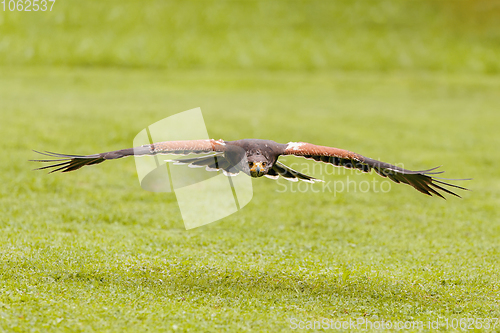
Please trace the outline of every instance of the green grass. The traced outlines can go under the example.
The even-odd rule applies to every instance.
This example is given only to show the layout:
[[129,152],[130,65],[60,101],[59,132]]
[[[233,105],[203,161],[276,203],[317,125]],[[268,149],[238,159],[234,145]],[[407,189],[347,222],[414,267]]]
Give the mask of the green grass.
[[[434,320],[440,318],[499,318],[499,302],[500,172],[498,168],[500,82],[496,77],[475,75],[345,73],[341,72],[309,73],[242,71],[178,71],[12,67],[0,69],[1,138],[3,157],[0,161],[0,331],[191,331],[289,331],[290,319],[309,320],[359,318],[394,320]],[[133,160],[114,161],[68,174],[51,174],[33,171],[31,148],[83,154],[129,147],[135,134],[155,120],[201,105],[210,136],[229,140],[248,137],[267,138],[282,142],[301,140],[344,148],[417,170],[442,164],[450,178],[475,177],[465,184],[474,191],[461,193],[464,198],[444,200],[427,197],[407,186],[394,184],[389,192],[298,193],[296,185],[280,194],[284,180],[254,179],[254,199],[238,213],[204,227],[185,231],[173,194],[152,194],[139,188]],[[372,180],[377,176],[340,173],[333,175],[315,174],[327,181]]]
[[49,65],[139,67],[181,69],[229,69],[300,70],[374,70],[378,71],[403,70],[426,70],[450,72],[499,74],[500,40],[500,2],[496,0],[426,0],[404,1],[393,0],[273,1],[151,0],[143,1],[57,0],[51,12],[13,12],[0,10],[0,63],[19,65]]

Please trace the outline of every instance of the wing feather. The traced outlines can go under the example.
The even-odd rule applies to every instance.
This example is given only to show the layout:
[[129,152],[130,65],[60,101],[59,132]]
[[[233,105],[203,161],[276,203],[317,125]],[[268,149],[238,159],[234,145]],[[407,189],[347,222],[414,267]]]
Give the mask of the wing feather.
[[268,175],[271,174],[271,178],[276,179],[277,175],[281,175],[284,179],[295,182],[299,180],[311,183],[320,182],[323,181],[299,172],[285,165],[278,161],[276,161],[271,170],[273,170],[272,172],[268,172]]
[[209,155],[211,156],[206,156],[190,158],[170,160],[165,160],[168,162],[174,162],[175,165],[188,165],[188,167],[204,167],[208,171],[218,171],[222,170],[226,172],[226,173],[237,174],[236,171],[240,172],[235,166],[231,164],[227,158],[222,155]]
[[[303,142],[289,142],[282,155],[294,155],[338,166],[342,166],[346,168],[358,169],[364,172],[369,172],[373,169],[378,174],[383,177],[386,177],[397,183],[403,183],[411,186],[420,192],[430,196],[434,195],[445,198],[438,190],[459,197],[459,195],[440,185],[448,186],[463,190],[468,190],[467,188],[437,180],[438,179],[449,180],[445,178],[437,178],[433,175],[442,174],[445,171],[435,171],[440,167],[417,171],[408,170],[391,164],[375,160],[350,151],[331,147],[321,146]],[[454,179],[457,180],[471,180],[469,179]]]
[[53,158],[51,159],[44,159],[30,160],[36,162],[51,163],[35,170],[52,169],[50,173],[59,171],[66,172],[77,170],[84,166],[98,164],[108,160],[121,158],[129,156],[138,156],[164,154],[198,154],[214,152],[224,152],[226,143],[222,140],[198,140],[170,141],[160,142],[148,145],[144,145],[139,147],[112,151],[104,153],[88,155],[80,155],[62,154],[50,152],[43,152],[35,151],[36,153]]

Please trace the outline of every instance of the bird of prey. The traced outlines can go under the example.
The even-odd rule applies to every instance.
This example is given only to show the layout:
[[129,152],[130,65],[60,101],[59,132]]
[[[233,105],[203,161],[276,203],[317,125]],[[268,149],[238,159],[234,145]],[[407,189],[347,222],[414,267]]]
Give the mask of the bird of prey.
[[205,156],[173,160],[178,164],[187,164],[192,167],[204,167],[208,170],[221,170],[227,175],[243,172],[250,176],[255,178],[264,176],[275,180],[280,176],[291,181],[304,181],[314,183],[320,180],[292,169],[278,161],[280,155],[293,155],[337,166],[369,172],[373,169],[378,175],[388,178],[397,183],[403,183],[411,186],[420,192],[430,196],[434,195],[444,198],[440,191],[449,194],[460,197],[445,186],[464,190],[468,189],[442,181],[450,179],[435,177],[444,171],[436,171],[438,167],[426,170],[416,171],[407,170],[393,165],[365,157],[359,154],[346,150],[303,142],[290,142],[284,145],[270,140],[252,139],[246,139],[230,141],[207,139],[207,140],[168,141],[150,144],[134,148],[125,149],[90,155],[72,155],[47,152],[36,152],[53,158],[33,161],[51,163],[38,169],[52,169],[51,172],[61,171],[66,172],[77,170],[84,166],[98,164],[106,160],[111,160],[129,156],[153,155],[162,154],[205,154]]

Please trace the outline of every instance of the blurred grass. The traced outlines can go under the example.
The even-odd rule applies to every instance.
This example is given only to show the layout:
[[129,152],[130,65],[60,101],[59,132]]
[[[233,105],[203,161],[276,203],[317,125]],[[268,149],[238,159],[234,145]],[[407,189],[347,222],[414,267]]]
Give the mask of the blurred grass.
[[178,69],[194,68],[207,69],[321,70],[373,70],[378,71],[403,70],[490,73],[499,73],[500,41],[500,0],[402,1],[389,0],[355,1],[340,0],[336,1],[162,1],[158,0],[136,1],[76,1],[56,1],[52,12],[0,12],[0,65],[48,65],[143,67]]
[[[292,73],[100,69],[2,68],[0,74],[2,125],[0,140],[5,158],[0,159],[0,219],[0,331],[147,331],[290,331],[290,318],[305,320],[363,318],[391,320],[433,320],[440,318],[499,318],[499,235],[500,178],[497,134],[500,82],[494,77],[479,75],[435,75],[356,73]],[[301,140],[346,148],[376,158],[417,169],[443,164],[449,178],[475,177],[461,199],[429,198],[404,185],[393,185],[389,193],[351,191],[339,193],[306,191],[292,184],[282,193],[284,180],[255,179],[253,201],[236,214],[202,228],[185,231],[173,194],[152,194],[139,188],[132,159],[105,163],[70,174],[47,174],[32,171],[31,149],[46,149],[72,153],[90,153],[128,147],[136,132],[160,118],[200,105],[211,137],[231,140],[246,137],[269,138],[281,142]],[[370,181],[377,176],[348,174],[325,175],[326,168],[314,174],[328,181]],[[305,160],[288,158],[288,163]]]

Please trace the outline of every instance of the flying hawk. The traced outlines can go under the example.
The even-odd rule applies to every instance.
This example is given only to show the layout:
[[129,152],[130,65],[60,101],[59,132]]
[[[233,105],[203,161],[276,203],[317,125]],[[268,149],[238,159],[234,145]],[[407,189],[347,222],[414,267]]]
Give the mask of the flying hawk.
[[106,160],[111,160],[129,156],[153,155],[162,154],[210,154],[206,156],[173,160],[178,164],[187,164],[193,167],[204,167],[208,170],[221,170],[227,175],[243,172],[255,178],[264,176],[275,180],[280,176],[291,181],[304,181],[313,183],[321,180],[304,174],[290,168],[278,161],[280,155],[294,155],[337,166],[369,172],[373,169],[382,177],[387,177],[397,183],[404,183],[429,196],[435,195],[444,198],[440,191],[459,197],[461,196],[442,186],[447,186],[463,190],[468,189],[442,181],[446,179],[434,176],[444,171],[434,171],[440,167],[419,171],[411,171],[386,163],[375,160],[350,151],[302,142],[290,142],[286,144],[281,144],[270,140],[248,139],[229,141],[208,139],[204,140],[170,141],[155,143],[138,147],[90,155],[71,155],[48,152],[36,152],[50,157],[53,159],[36,160],[32,161],[52,163],[36,170],[53,168],[52,172],[60,171],[65,172],[73,171],[87,165],[99,164]]

